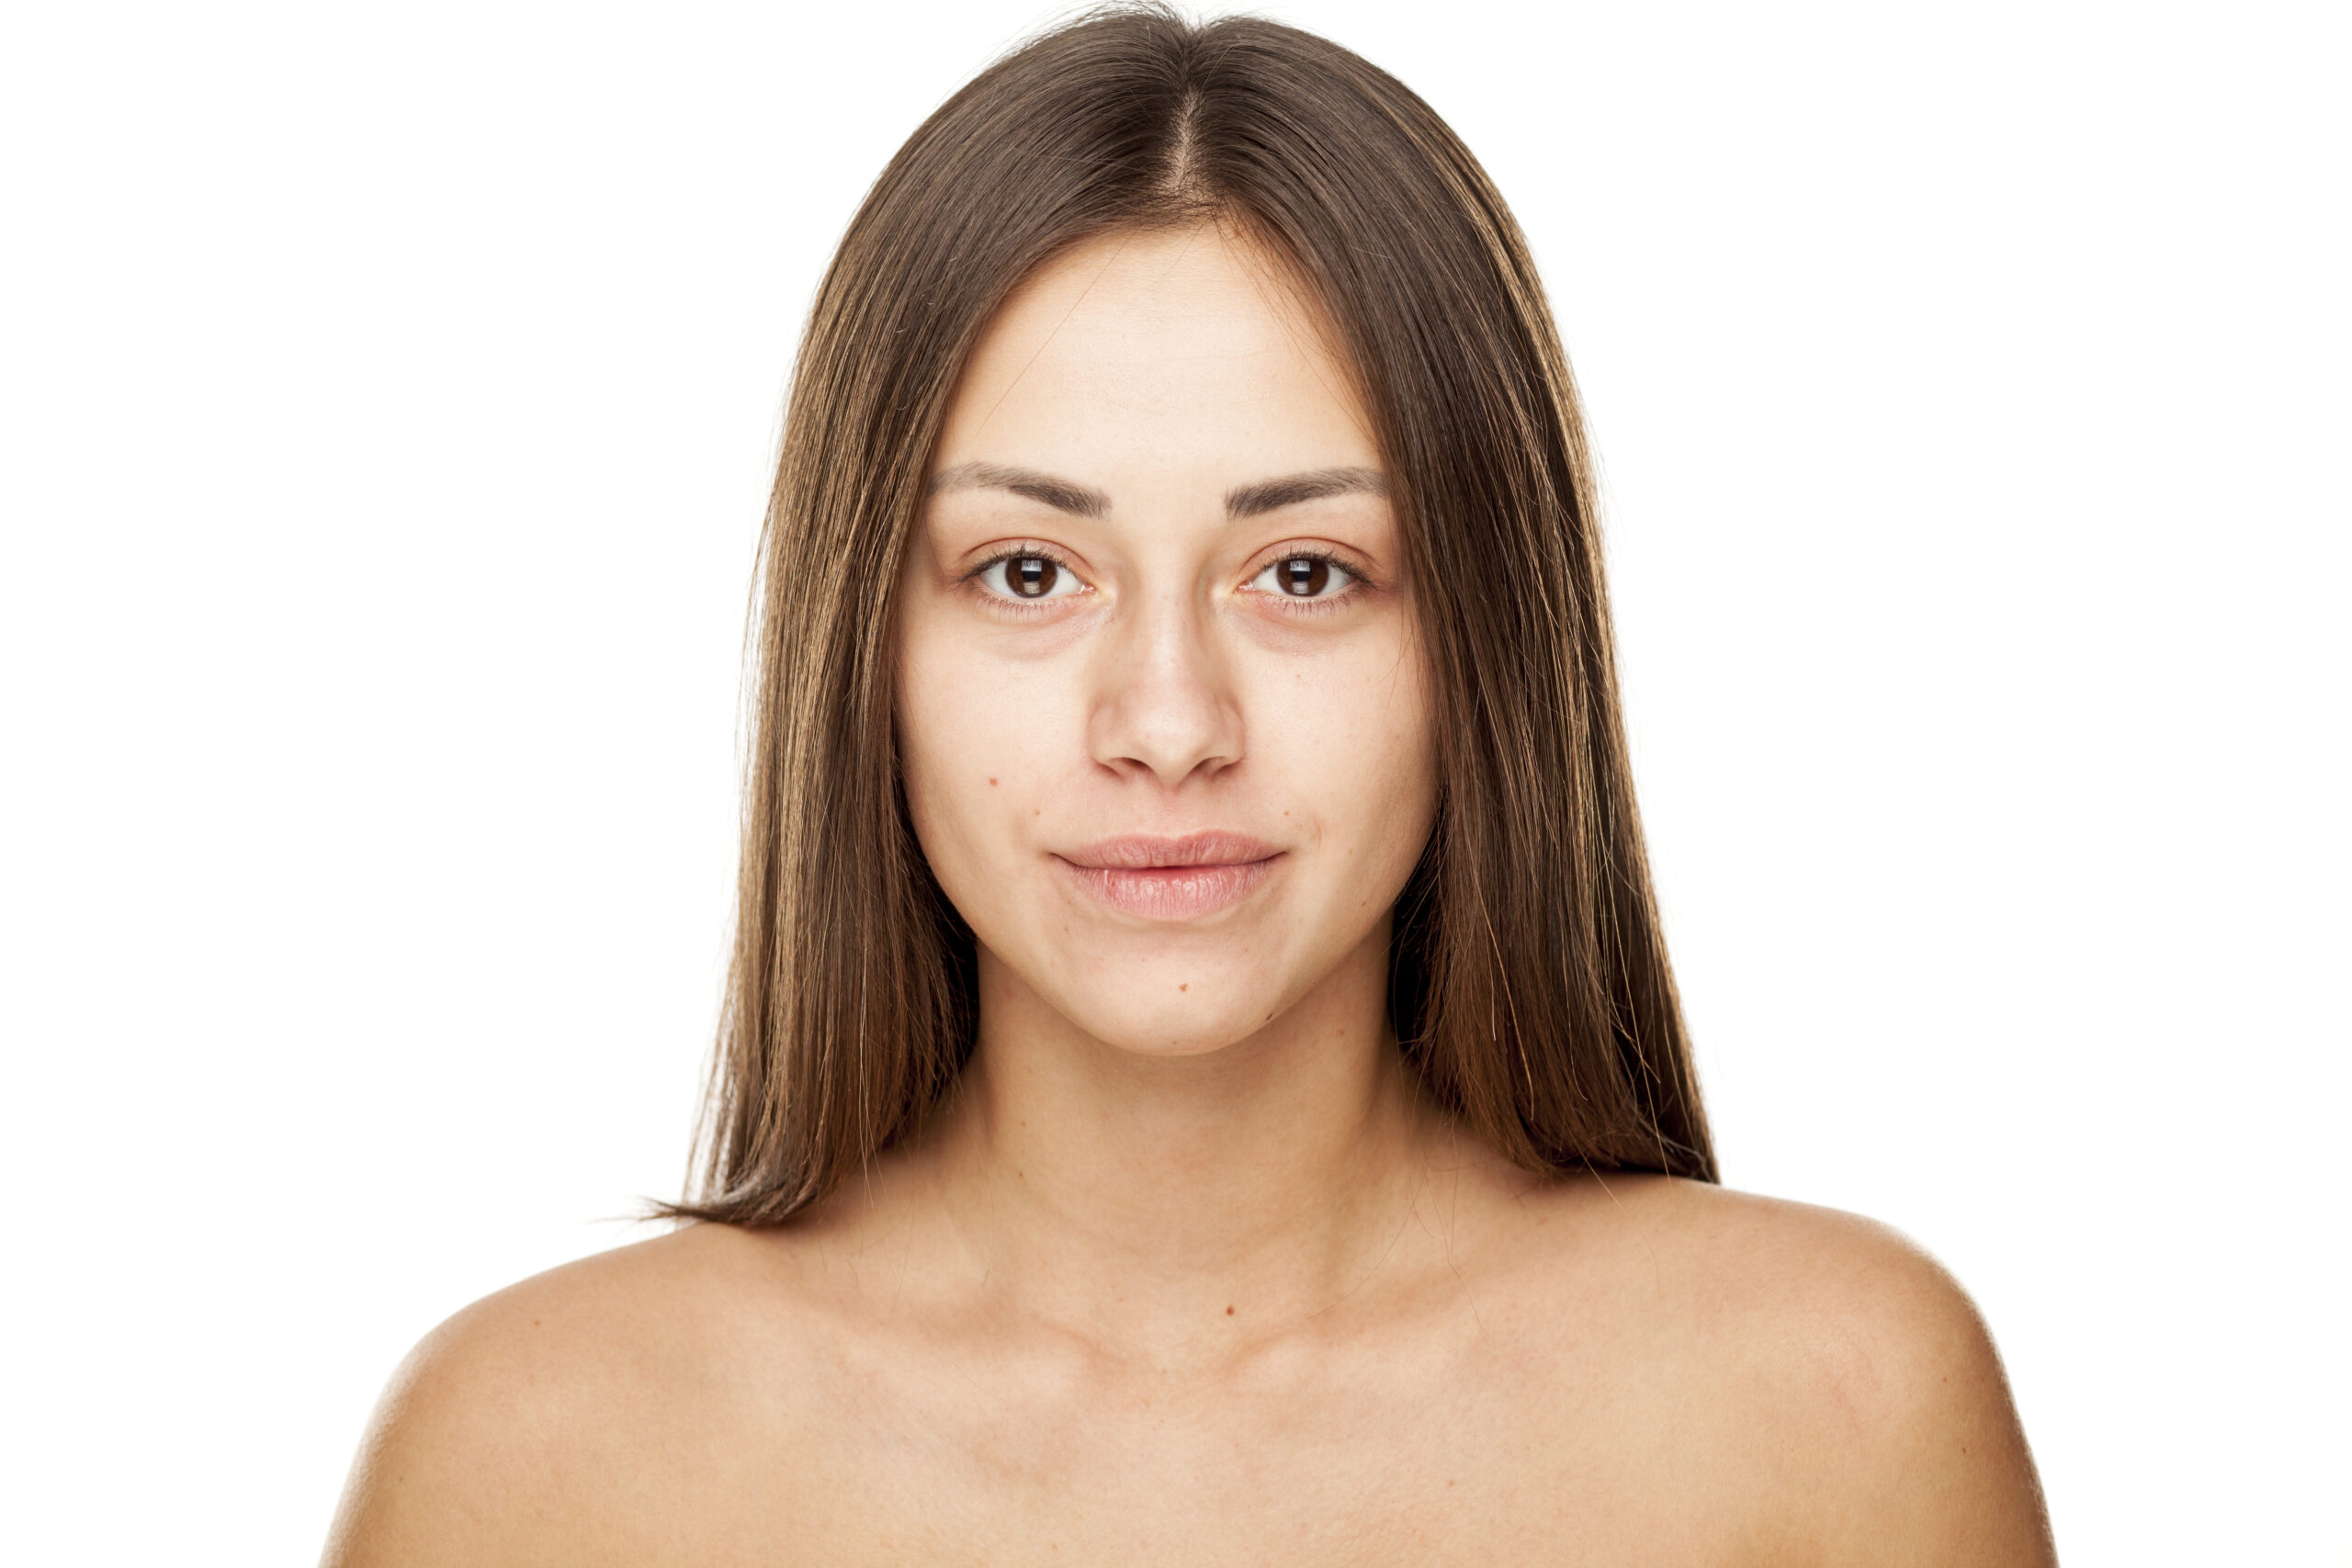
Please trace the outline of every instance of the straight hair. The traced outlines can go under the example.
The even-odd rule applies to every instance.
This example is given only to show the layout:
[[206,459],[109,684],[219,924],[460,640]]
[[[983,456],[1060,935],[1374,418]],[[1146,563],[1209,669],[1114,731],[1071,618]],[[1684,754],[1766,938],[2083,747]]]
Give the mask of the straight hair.
[[967,356],[1001,303],[1041,263],[1093,236],[1206,221],[1233,225],[1280,258],[1325,312],[1354,371],[1386,470],[1435,695],[1439,803],[1430,838],[1394,911],[1389,1011],[1404,1055],[1430,1096],[1499,1154],[1532,1173],[1627,1168],[1714,1180],[1714,1162],[1647,870],[1619,711],[1589,457],[1571,375],[1522,234],[1477,162],[1421,98],[1353,53],[1307,32],[1246,17],[1193,24],[1161,6],[1121,6],[1045,33],[992,64],[929,118],[891,161],[857,211],[819,289],[797,360],[754,590],[753,685],[737,930],[694,1190],[668,1213],[759,1226],[787,1220],[915,1129],[956,1080],[978,1034],[975,939],[932,877],[905,806],[894,734],[895,591],[937,436]]

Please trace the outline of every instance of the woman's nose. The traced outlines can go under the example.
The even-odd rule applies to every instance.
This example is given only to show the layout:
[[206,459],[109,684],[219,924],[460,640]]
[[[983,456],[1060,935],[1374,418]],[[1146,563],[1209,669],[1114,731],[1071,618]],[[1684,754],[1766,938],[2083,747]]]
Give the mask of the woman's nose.
[[1102,647],[1088,739],[1093,761],[1126,777],[1152,776],[1171,791],[1192,779],[1212,777],[1242,758],[1243,718],[1225,660],[1211,634],[1209,609],[1183,593],[1169,593],[1140,602],[1118,618]]

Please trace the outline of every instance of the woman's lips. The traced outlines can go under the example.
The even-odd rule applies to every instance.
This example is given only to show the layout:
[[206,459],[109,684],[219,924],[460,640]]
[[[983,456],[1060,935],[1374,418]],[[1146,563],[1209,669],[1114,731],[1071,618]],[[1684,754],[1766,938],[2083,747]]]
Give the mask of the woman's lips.
[[1269,876],[1283,852],[1246,835],[1203,831],[1175,839],[1136,835],[1104,840],[1056,856],[1078,885],[1116,909],[1143,919],[1174,920],[1200,916],[1238,903]]

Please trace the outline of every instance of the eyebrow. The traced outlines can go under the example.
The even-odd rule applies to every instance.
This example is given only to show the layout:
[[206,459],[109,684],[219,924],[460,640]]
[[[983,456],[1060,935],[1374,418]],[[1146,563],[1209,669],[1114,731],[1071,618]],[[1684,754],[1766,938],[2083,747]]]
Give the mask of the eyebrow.
[[953,466],[934,476],[928,488],[933,495],[955,489],[983,488],[1002,490],[1073,514],[1091,518],[1103,517],[1110,509],[1110,498],[1102,491],[1035,470],[978,462]]
[[1385,476],[1374,469],[1354,467],[1342,467],[1312,471],[1245,485],[1229,491],[1226,499],[1227,514],[1233,519],[1248,518],[1291,505],[1347,494],[1385,495],[1389,489]]
[[[1100,519],[1110,513],[1110,498],[1101,491],[1032,469],[972,461],[944,469],[930,481],[929,493],[968,488],[1000,489],[1079,516]],[[1227,515],[1235,520],[1255,516],[1295,504],[1348,494],[1386,495],[1389,487],[1384,474],[1362,467],[1337,467],[1283,477],[1238,487],[1225,496]]]

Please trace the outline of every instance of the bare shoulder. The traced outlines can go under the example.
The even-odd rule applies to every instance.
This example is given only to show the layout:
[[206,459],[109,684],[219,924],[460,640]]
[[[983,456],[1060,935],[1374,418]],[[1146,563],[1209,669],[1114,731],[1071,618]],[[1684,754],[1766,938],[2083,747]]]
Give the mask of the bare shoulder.
[[1832,1330],[1838,1338],[1857,1334],[1908,1342],[1982,1336],[1981,1321],[1956,1280],[1921,1247],[1891,1226],[1849,1213],[1671,1178],[1612,1174],[1593,1177],[1560,1193],[1552,1213],[1538,1212],[1538,1224],[1573,1228],[1619,1261],[1645,1263],[1653,1288],[1668,1286],[1684,1311],[1710,1319],[1737,1318],[1749,1329]]
[[[1625,1230],[1621,1246],[1647,1258],[1651,1287],[1673,1298],[1669,1318],[1697,1331],[1692,1342],[1723,1373],[1740,1370],[1778,1401],[1802,1403],[1865,1426],[1897,1420],[1929,1400],[2007,1393],[1989,1331],[1960,1283],[1923,1248],[1890,1226],[1851,1213],[1665,1178],[1611,1182],[1610,1206]],[[1638,1290],[1640,1258],[1630,1265]]]
[[1660,1177],[1602,1177],[1544,1196],[1529,1218],[1557,1239],[1541,1249],[1545,1275],[1577,1293],[1620,1336],[1630,1363],[1688,1393],[1686,1410],[1748,1486],[1780,1511],[1772,1531],[1792,1557],[1818,1562],[2041,1563],[2052,1560],[2041,1495],[1993,1339],[1978,1310],[1953,1277],[1922,1248],[1889,1226],[1849,1213]]
[[773,1404],[790,1379],[756,1376],[758,1361],[788,1359],[790,1280],[773,1244],[726,1226],[695,1225],[555,1269],[472,1304],[427,1335],[395,1373],[370,1424],[329,1541],[325,1562],[338,1568],[413,1563],[643,1562],[647,1534],[674,1510],[692,1510],[695,1491],[727,1483],[735,1465],[712,1435],[790,1427]]

